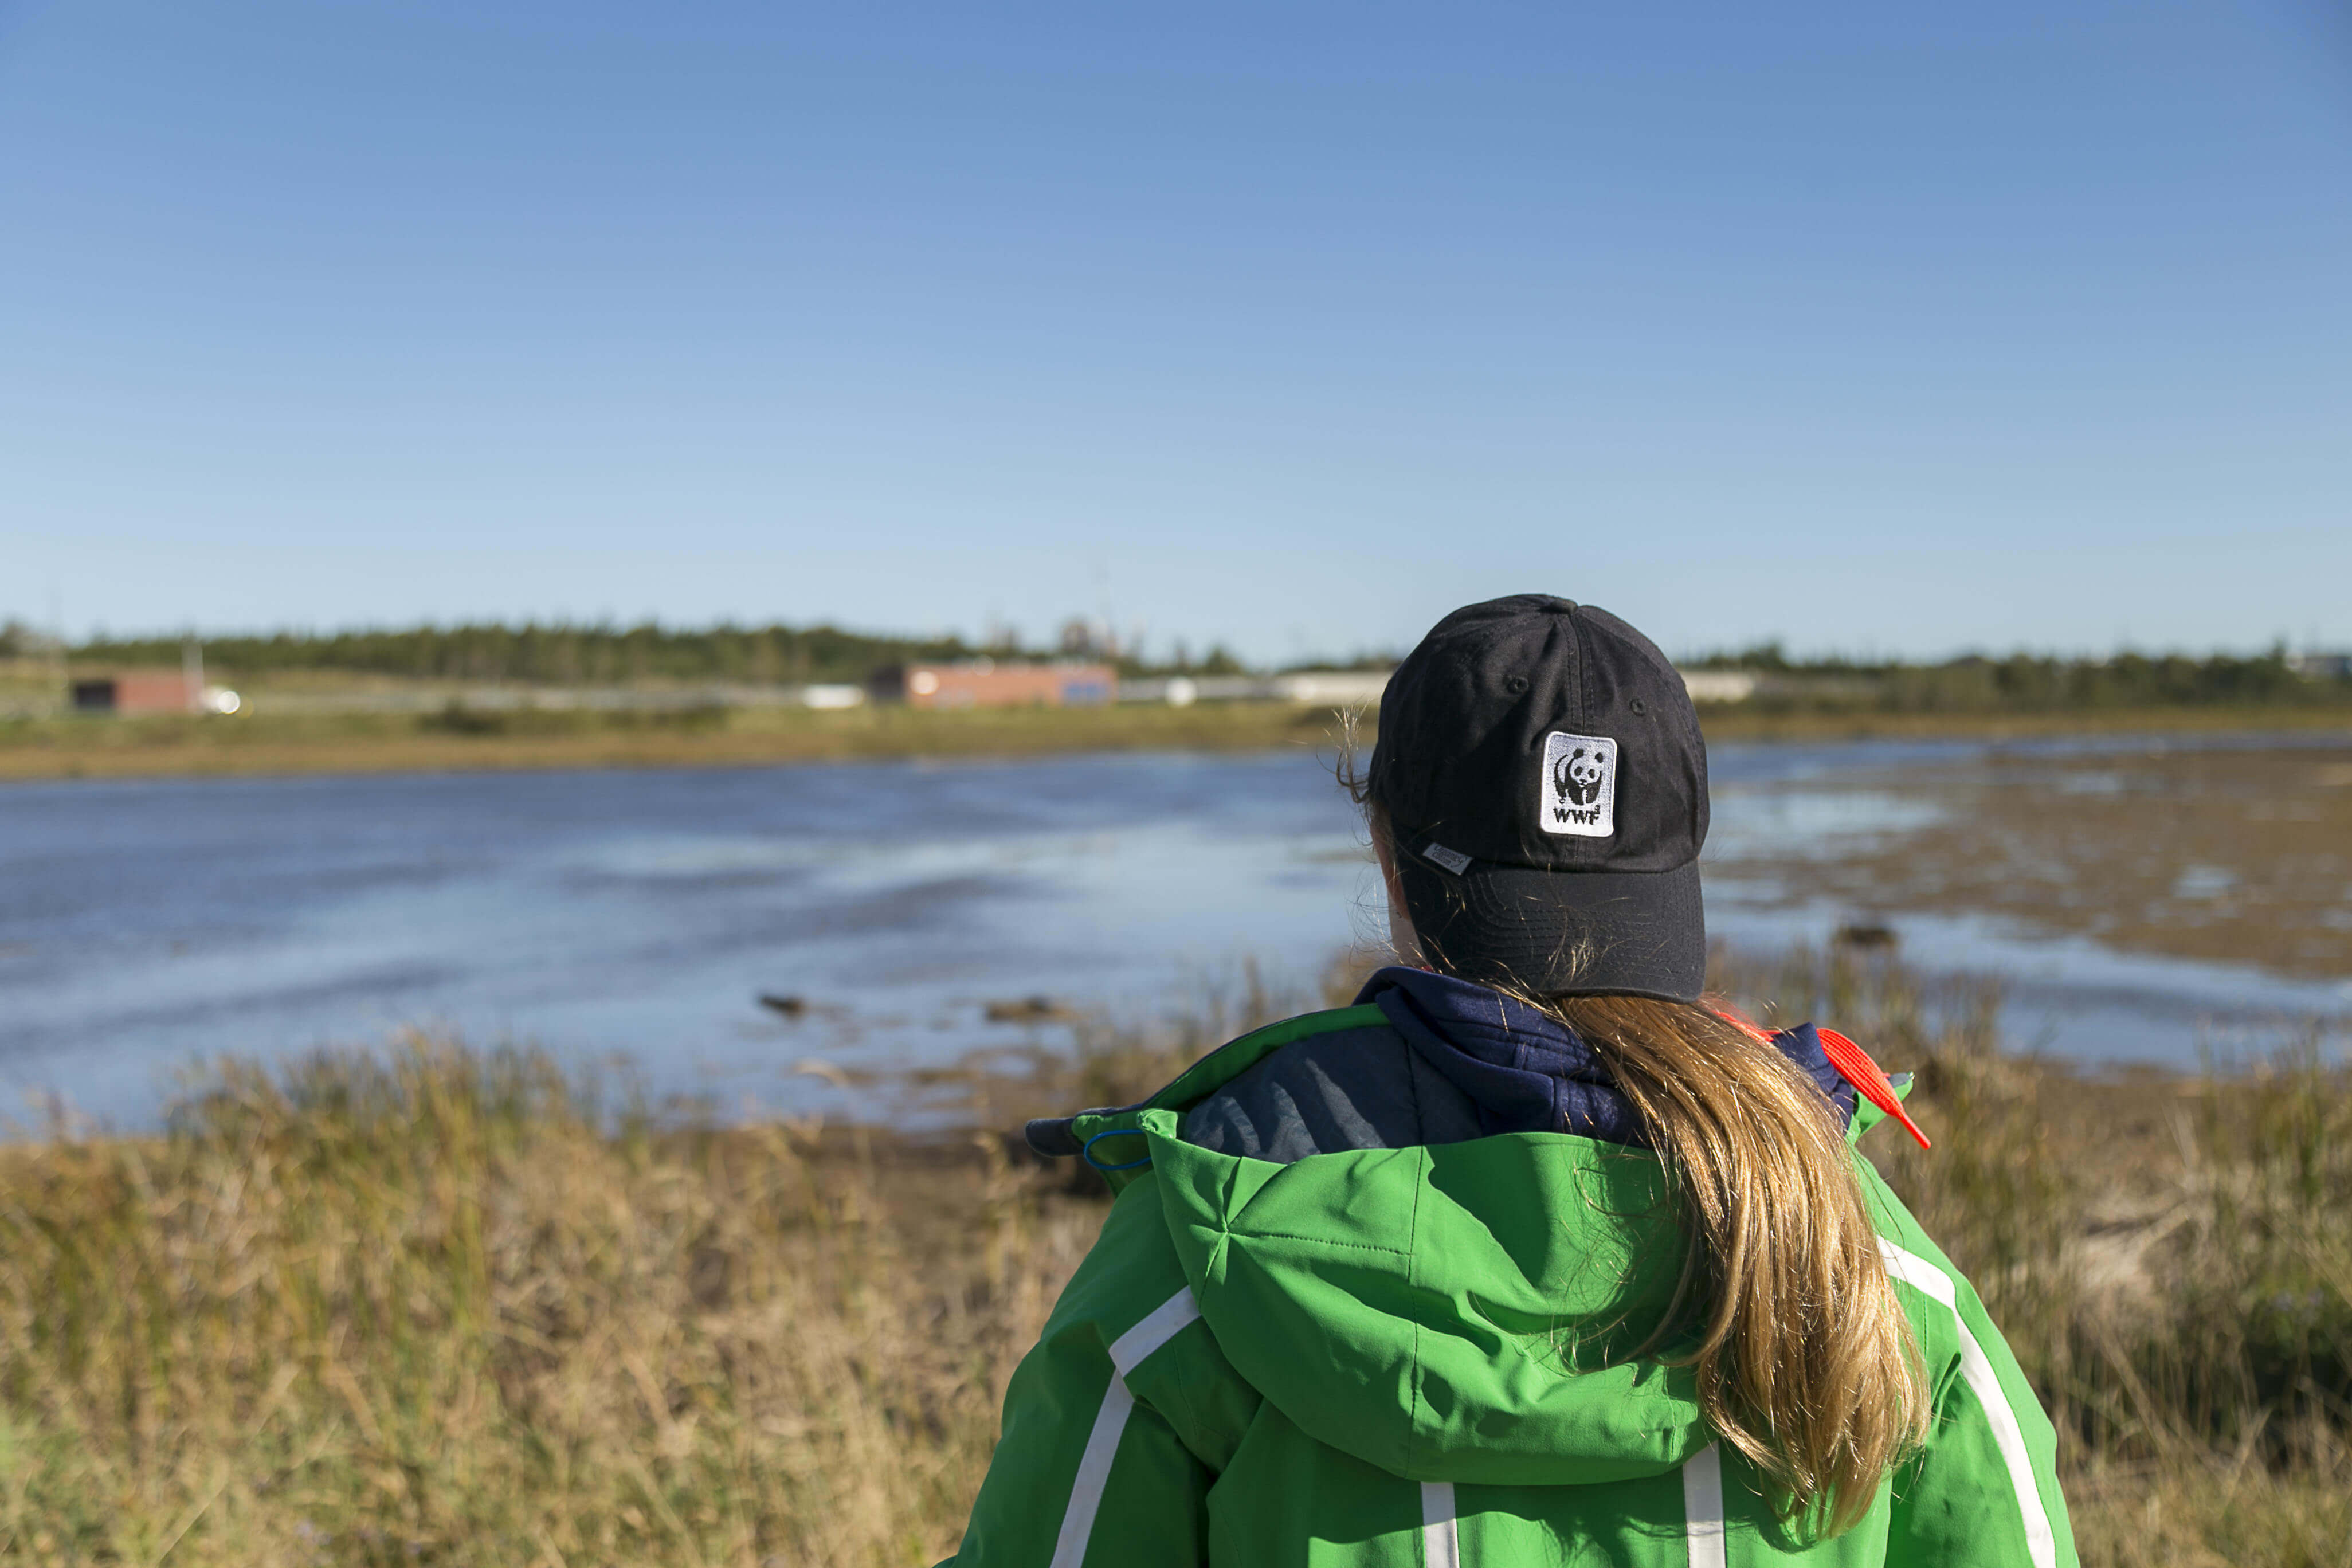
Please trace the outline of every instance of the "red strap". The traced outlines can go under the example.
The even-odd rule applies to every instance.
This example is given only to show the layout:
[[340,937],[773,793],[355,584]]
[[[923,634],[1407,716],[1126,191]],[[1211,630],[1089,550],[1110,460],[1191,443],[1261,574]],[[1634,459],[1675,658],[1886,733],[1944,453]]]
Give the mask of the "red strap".
[[[1843,1034],[1828,1028],[1816,1028],[1826,1057],[1835,1070],[1864,1098],[1889,1116],[1899,1121],[1924,1150],[1933,1146],[1928,1138],[1908,1115],[1884,1071],[1861,1047]],[[1773,1037],[1759,1026],[1727,1010],[1718,1010],[1718,1016],[1759,1041],[1769,1043]]]
[[1900,1121],[1923,1149],[1933,1148],[1929,1140],[1907,1114],[1885,1074],[1874,1060],[1851,1039],[1833,1030],[1820,1027],[1817,1032],[1830,1063],[1857,1091],[1889,1116]]
[[1771,1034],[1748,1019],[1727,1008],[1715,1009],[1717,1016],[1724,1021],[1730,1024],[1760,1043],[1771,1044],[1772,1038]]

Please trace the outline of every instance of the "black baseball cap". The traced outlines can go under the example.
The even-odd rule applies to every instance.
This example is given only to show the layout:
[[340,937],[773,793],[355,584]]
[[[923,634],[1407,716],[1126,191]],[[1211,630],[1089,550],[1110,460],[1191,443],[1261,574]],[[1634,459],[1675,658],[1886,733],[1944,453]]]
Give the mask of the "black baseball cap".
[[1405,902],[1428,963],[1449,973],[1549,994],[1627,994],[1696,1002],[1704,986],[1706,942],[1697,860],[1710,820],[1705,747],[1685,683],[1669,660],[1641,633],[1608,612],[1549,595],[1517,595],[1465,607],[1441,620],[1395,670],[1383,694],[1367,792],[1388,819]]

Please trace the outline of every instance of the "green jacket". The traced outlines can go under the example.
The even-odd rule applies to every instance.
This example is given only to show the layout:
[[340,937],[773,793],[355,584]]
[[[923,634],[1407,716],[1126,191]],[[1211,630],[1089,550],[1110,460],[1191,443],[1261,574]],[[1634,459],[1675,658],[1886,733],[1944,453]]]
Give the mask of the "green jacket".
[[[999,1447],[956,1558],[958,1568],[1171,1568],[1177,1564],[1524,1564],[1956,1563],[2046,1568],[2077,1562],[2053,1466],[2053,1430],[1979,1299],[1866,1163],[1856,1158],[1896,1288],[1924,1352],[1935,1398],[1932,1440],[1883,1486],[1864,1523],[1836,1539],[1807,1545],[1781,1529],[1748,1465],[1704,1427],[1688,1369],[1621,1356],[1659,1318],[1679,1263],[1681,1241],[1654,1155],[1567,1133],[1506,1133],[1434,1146],[1353,1150],[1278,1163],[1209,1152],[1180,1138],[1181,1113],[1278,1048],[1322,1032],[1386,1027],[1378,1008],[1357,1005],[1275,1024],[1213,1053],[1139,1107],[1079,1116],[1073,1128],[1118,1191],[1101,1236],[1011,1383]],[[1852,1135],[1879,1119],[1864,1105]]]

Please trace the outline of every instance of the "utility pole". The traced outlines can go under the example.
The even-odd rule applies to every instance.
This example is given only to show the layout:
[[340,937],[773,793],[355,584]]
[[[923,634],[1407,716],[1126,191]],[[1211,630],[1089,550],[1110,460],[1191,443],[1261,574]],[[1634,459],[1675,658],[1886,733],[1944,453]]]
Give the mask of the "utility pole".
[[53,586],[49,595],[51,632],[49,648],[54,685],[54,699],[58,713],[63,715],[71,712],[71,692],[68,675],[65,626],[62,617],[61,596]]
[[184,637],[183,655],[183,669],[185,710],[192,714],[203,711],[204,684],[204,667],[201,642],[191,629]]

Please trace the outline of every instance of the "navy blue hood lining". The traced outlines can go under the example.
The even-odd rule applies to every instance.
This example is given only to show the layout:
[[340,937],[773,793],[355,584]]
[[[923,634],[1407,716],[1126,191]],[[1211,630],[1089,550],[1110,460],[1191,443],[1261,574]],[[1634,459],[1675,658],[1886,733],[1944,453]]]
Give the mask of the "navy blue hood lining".
[[[1374,973],[1355,1001],[1376,1005],[1422,1059],[1464,1092],[1476,1106],[1483,1135],[1527,1131],[1561,1131],[1637,1147],[1647,1146],[1637,1114],[1588,1046],[1549,1014],[1475,982],[1423,970],[1392,965]],[[1809,1023],[1772,1034],[1772,1043],[1818,1086],[1847,1123],[1855,1112],[1855,1092],[1826,1058],[1814,1026]]]

